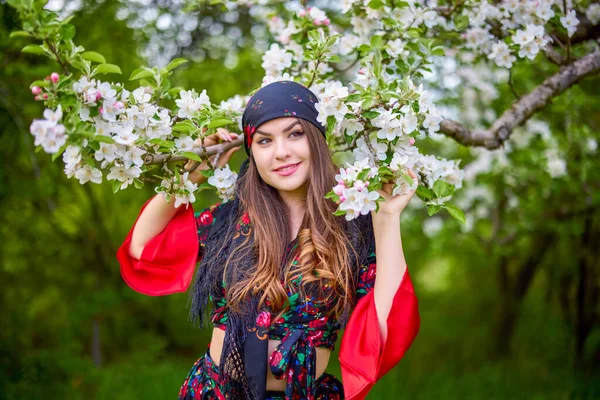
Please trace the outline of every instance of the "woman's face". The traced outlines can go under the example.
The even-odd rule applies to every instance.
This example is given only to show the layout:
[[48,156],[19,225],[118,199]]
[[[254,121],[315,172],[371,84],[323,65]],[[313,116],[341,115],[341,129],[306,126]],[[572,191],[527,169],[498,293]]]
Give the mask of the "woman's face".
[[309,178],[310,164],[310,152],[308,138],[301,125],[295,117],[283,117],[268,121],[259,126],[252,138],[251,151],[260,176],[266,183],[281,192],[304,192]]

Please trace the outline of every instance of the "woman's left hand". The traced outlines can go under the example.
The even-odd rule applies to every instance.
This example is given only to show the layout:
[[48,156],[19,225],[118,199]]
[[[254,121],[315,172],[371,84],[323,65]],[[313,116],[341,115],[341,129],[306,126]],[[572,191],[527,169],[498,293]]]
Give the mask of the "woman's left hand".
[[[377,193],[386,200],[379,203],[379,210],[376,214],[380,215],[399,216],[405,208],[417,190],[413,190],[405,194],[397,195],[393,196],[392,194],[394,183],[384,183],[382,189],[377,191]],[[418,180],[417,174],[410,169],[408,169],[408,173],[413,180]]]

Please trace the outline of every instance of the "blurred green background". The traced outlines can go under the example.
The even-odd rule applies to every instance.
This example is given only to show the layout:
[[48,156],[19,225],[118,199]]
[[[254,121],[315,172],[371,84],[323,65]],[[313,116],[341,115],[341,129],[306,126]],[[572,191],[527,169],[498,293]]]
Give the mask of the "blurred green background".
[[[444,216],[434,235],[426,229],[428,218],[424,208],[415,207],[402,216],[403,243],[420,302],[422,321],[420,334],[402,362],[374,387],[368,399],[600,399],[600,230],[598,154],[583,151],[582,142],[600,137],[600,79],[594,76],[555,100],[538,118],[547,121],[568,159],[569,177],[553,180],[543,170],[536,142],[509,155],[509,164],[479,176],[474,185],[488,188],[494,197],[465,211],[483,207],[488,212],[468,230]],[[194,328],[187,318],[187,294],[151,298],[134,292],[122,281],[115,253],[153,188],[132,189],[113,195],[110,183],[82,186],[64,176],[60,160],[53,164],[47,154],[36,152],[28,129],[32,119],[40,117],[44,107],[33,101],[28,85],[57,69],[48,59],[20,53],[27,40],[7,38],[20,25],[13,10],[0,0],[0,293],[0,399],[173,399],[189,369],[206,348],[211,332]],[[189,88],[206,89],[214,103],[258,87],[263,73],[254,41],[238,41],[237,56],[224,67],[225,52],[206,52],[212,23],[223,17],[212,7],[195,15],[201,23],[191,36],[168,50],[168,56],[188,56],[196,61],[177,71],[172,83]],[[162,2],[108,1],[75,4],[76,43],[105,55],[108,62],[121,66],[124,83],[132,70],[145,63],[143,48],[153,43],[155,31],[131,23],[136,9],[142,17],[148,4],[161,6]],[[516,67],[514,82],[525,93],[553,66]],[[470,162],[474,154],[448,140],[423,146]],[[243,14],[237,21],[223,20],[239,27],[241,38],[258,35]],[[508,88],[502,87],[493,107],[500,112],[514,99]],[[219,198],[205,190],[197,199],[196,210],[214,203]],[[333,357],[328,370],[339,376],[337,357]],[[237,169],[244,156],[240,151],[232,163]],[[519,207],[507,207],[510,198],[517,198]],[[507,169],[517,176],[517,183],[507,178]],[[460,104],[459,100],[446,98],[447,104]]]

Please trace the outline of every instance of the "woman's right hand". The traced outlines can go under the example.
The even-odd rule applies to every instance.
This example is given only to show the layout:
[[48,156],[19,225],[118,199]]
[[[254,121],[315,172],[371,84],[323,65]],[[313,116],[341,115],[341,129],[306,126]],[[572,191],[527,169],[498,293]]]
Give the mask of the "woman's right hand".
[[[236,133],[230,132],[224,128],[218,128],[217,132],[204,138],[204,144],[206,148],[223,142],[228,142],[237,139],[239,135]],[[199,183],[205,179],[202,173],[203,170],[207,170],[209,168],[207,162],[203,160],[194,171],[190,172],[189,180],[195,183]],[[233,154],[241,148],[241,146],[237,146],[228,150],[220,155],[217,165],[219,168],[223,168],[228,162]],[[188,160],[184,167],[186,170],[191,168],[198,163],[193,160]],[[201,147],[202,143],[201,139],[196,139],[195,147]],[[216,157],[216,154],[209,157],[210,162],[213,163]]]

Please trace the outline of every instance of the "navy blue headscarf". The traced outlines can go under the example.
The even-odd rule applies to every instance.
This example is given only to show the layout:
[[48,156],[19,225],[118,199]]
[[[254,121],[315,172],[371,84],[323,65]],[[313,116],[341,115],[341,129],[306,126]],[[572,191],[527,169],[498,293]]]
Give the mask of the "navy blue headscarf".
[[242,117],[242,126],[244,133],[244,146],[245,150],[248,155],[254,133],[260,125],[270,120],[282,117],[295,117],[304,119],[312,123],[325,135],[325,127],[317,121],[318,112],[315,107],[318,100],[315,94],[303,85],[292,81],[278,81],[267,85],[258,90],[250,99],[247,104]]

